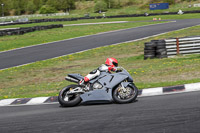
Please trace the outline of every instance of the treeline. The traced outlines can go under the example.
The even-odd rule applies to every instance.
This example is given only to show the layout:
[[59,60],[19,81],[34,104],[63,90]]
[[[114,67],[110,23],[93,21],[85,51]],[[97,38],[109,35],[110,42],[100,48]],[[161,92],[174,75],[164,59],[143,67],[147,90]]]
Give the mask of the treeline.
[[90,8],[94,8],[94,12],[105,11],[106,11],[111,8],[120,8],[125,6],[136,5],[142,4],[144,8],[148,8],[148,4],[153,3],[157,3],[166,2],[170,4],[175,4],[176,2],[189,1],[187,2],[195,1],[199,1],[197,0],[0,0],[1,7],[0,12],[1,16],[2,15],[2,11],[5,16],[10,15],[14,15],[31,14],[38,13],[43,14],[61,12],[59,11],[68,12],[71,10],[77,9],[76,8],[76,3],[80,3],[82,2],[89,1],[94,3],[94,7],[90,7]]
[[[17,15],[28,14],[32,14],[36,12],[43,14],[48,13],[56,13],[57,11],[61,11],[66,12],[66,10],[76,9],[75,8],[75,4],[76,0],[0,0],[1,8],[0,12],[2,15],[2,10],[5,16],[6,15]],[[3,7],[2,5],[3,3]]]

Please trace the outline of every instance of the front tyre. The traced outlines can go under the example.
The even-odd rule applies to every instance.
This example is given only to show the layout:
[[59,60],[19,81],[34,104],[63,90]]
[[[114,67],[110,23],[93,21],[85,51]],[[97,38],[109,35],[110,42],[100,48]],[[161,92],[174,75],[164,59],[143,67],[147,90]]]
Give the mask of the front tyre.
[[138,95],[138,88],[133,84],[129,84],[128,86],[123,89],[121,86],[122,85],[117,86],[113,91],[112,97],[113,97],[114,102],[121,104],[128,103],[135,101]]
[[77,93],[72,94],[68,94],[66,93],[70,91],[70,89],[75,89],[75,88],[80,86],[77,85],[70,85],[66,87],[61,90],[59,94],[58,99],[59,102],[62,107],[72,107],[77,105],[80,104],[80,103],[82,99],[80,98],[80,94],[75,94]]

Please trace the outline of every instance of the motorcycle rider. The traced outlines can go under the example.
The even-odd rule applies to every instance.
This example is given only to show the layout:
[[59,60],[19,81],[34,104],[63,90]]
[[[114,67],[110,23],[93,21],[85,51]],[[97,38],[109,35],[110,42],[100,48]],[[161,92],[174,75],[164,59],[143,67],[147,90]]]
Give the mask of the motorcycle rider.
[[103,64],[99,67],[91,72],[80,81],[79,85],[84,85],[86,84],[91,80],[95,78],[100,75],[100,72],[108,72],[110,73],[111,71],[116,72],[121,70],[122,69],[118,68],[118,63],[117,59],[113,58],[107,58],[105,62],[105,64]]

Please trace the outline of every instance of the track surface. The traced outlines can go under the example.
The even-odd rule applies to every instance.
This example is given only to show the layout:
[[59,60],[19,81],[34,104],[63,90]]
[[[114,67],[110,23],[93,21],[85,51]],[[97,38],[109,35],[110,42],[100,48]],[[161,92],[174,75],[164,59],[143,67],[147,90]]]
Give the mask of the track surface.
[[73,53],[85,50],[102,46],[114,44],[129,41],[146,37],[159,34],[162,33],[180,29],[200,24],[200,19],[187,19],[185,20],[177,20],[177,22],[147,26],[137,28],[133,28],[124,30],[117,31],[101,34],[93,35],[85,37],[78,38],[51,43],[48,44],[31,47],[15,50],[0,53],[0,69],[3,69],[11,67],[29,63],[41,60],[43,60],[56,57]]
[[1,133],[26,133],[28,132],[33,133],[40,132],[51,133],[55,132],[72,133],[80,132],[91,133],[103,133],[108,132],[119,133],[123,132],[126,133],[128,132],[133,133],[199,133],[200,129],[200,92],[192,92],[186,93],[169,95],[150,97],[146,97],[138,98],[138,101],[133,103],[120,105],[118,104],[94,105],[90,105],[74,107],[70,108],[60,108],[58,104],[46,105],[24,106],[0,107],[0,127]]

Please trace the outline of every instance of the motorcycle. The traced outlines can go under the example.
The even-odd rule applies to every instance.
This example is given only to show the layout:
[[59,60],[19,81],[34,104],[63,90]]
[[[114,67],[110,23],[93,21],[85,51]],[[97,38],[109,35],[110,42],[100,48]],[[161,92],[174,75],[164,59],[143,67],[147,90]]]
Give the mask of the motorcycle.
[[84,77],[79,74],[68,74],[65,79],[68,81],[73,82],[78,84],[76,85],[70,85],[62,89],[59,94],[58,99],[59,102],[61,106],[66,107],[70,107],[78,105],[82,102],[83,103],[97,103],[114,102],[119,104],[123,104],[132,102],[137,99],[138,93],[138,89],[133,82],[133,78],[130,75],[124,68],[120,67],[121,71],[117,71],[116,73],[101,72],[99,76],[91,80],[85,85],[79,85],[79,83]]

